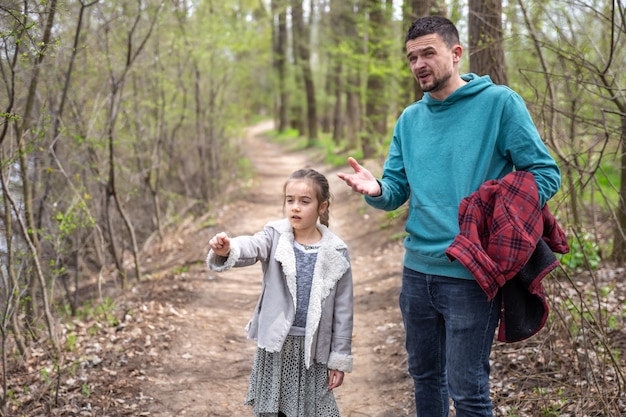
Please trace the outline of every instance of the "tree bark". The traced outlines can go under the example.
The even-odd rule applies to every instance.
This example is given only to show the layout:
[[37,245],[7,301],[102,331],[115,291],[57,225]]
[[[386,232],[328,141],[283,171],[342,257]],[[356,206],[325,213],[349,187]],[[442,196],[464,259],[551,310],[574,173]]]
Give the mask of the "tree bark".
[[364,158],[370,158],[376,156],[378,145],[387,133],[387,110],[385,80],[385,73],[380,70],[388,66],[388,54],[386,50],[385,35],[385,28],[388,23],[384,7],[380,0],[369,0],[367,4],[369,15],[370,34],[369,43],[371,49],[369,55],[370,61],[367,79],[366,88],[366,132],[362,142],[362,149]]
[[289,98],[286,80],[287,82],[287,35],[286,12],[286,5],[284,0],[272,0],[271,5],[272,11],[272,15],[274,19],[272,27],[273,41],[273,57],[276,81],[278,85],[278,94],[276,98],[276,116],[277,122],[276,124],[278,132],[284,132],[289,124],[288,112],[289,104],[288,102]]
[[614,239],[612,256],[613,260],[620,264],[626,264],[626,118],[623,108],[626,106],[622,106],[621,124],[620,147],[621,152],[620,163],[620,176],[619,197],[617,211],[617,223],[614,229]]
[[358,19],[363,7],[363,0],[356,0],[349,11],[347,11],[345,27],[346,33],[345,39],[348,49],[352,51],[353,57],[349,62],[345,62],[346,83],[344,88],[346,92],[345,116],[346,138],[346,148],[350,150],[355,150],[360,148],[360,135],[363,129],[363,122],[362,99],[361,87],[363,82],[362,69],[366,60],[366,51],[364,47],[364,42],[361,35],[358,30]]
[[317,112],[315,88],[310,61],[310,41],[309,28],[305,26],[303,15],[302,0],[292,0],[293,40],[298,59],[298,63],[297,67],[300,69],[305,92],[306,110],[307,146],[313,146],[317,140],[318,136],[317,127]]
[[147,41],[151,35],[157,20],[160,10],[160,5],[155,11],[151,19],[149,28],[134,50],[133,45],[133,36],[141,19],[141,13],[139,9],[132,26],[128,34],[127,43],[126,61],[119,77],[115,76],[113,67],[110,74],[111,89],[107,122],[107,138],[109,154],[109,174],[106,189],[106,212],[111,248],[111,253],[115,260],[116,266],[120,274],[122,289],[127,287],[127,278],[121,257],[122,253],[116,250],[117,239],[114,233],[110,201],[113,201],[130,237],[135,264],[135,274],[138,281],[141,277],[141,270],[138,246],[133,225],[122,204],[117,188],[116,176],[115,135],[116,124],[124,89],[126,78],[134,62],[145,46]]
[[[26,226],[23,230],[29,235],[24,237],[29,239],[34,248],[33,255],[37,258],[40,252],[40,245],[37,225],[35,219],[33,196],[34,192],[30,174],[32,158],[29,157],[30,153],[27,149],[26,139],[28,132],[32,126],[32,114],[35,103],[41,67],[51,40],[51,34],[57,7],[57,1],[53,0],[48,4],[46,21],[41,42],[42,46],[34,61],[33,72],[28,89],[24,113],[21,122],[16,124],[16,137],[18,142],[21,184]],[[31,317],[36,317],[38,307],[36,302],[39,282],[36,275],[32,273],[29,285],[30,296],[26,302],[26,314]],[[41,291],[46,291],[44,286]],[[38,258],[33,260],[37,262]]]
[[[346,122],[346,107],[344,103],[344,99],[347,95],[345,85],[346,72],[342,54],[334,51],[330,55],[330,68],[329,81],[332,87],[328,90],[334,97],[334,103],[331,114],[331,129],[333,142],[339,144],[340,140],[344,138],[344,133]],[[352,4],[341,0],[331,0],[330,7],[330,22],[334,45],[345,45],[348,34],[353,21],[351,14]]]
[[502,0],[469,0],[469,39],[470,71],[479,75],[489,75],[495,84],[508,85],[503,44],[502,17]]

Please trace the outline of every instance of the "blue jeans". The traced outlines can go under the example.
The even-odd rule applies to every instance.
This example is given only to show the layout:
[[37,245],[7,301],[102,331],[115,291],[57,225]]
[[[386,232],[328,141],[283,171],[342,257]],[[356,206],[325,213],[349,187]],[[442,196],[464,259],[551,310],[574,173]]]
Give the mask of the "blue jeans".
[[401,292],[399,301],[405,328],[409,373],[414,381],[417,417],[448,417],[449,397],[453,398],[457,417],[482,416],[492,416],[492,406],[489,389],[489,358],[499,317],[500,303],[499,295],[489,302],[485,294],[476,281],[423,274],[404,267]]

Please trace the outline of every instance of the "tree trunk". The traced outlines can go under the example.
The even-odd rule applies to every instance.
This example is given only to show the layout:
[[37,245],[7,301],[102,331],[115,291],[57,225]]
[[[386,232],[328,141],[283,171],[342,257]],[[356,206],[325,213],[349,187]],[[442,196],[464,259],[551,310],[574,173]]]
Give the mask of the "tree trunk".
[[49,297],[47,291],[46,278],[42,268],[42,263],[38,255],[37,250],[33,242],[27,229],[27,224],[19,214],[21,209],[18,204],[12,196],[10,191],[7,186],[6,179],[3,178],[2,182],[3,198],[7,198],[11,210],[16,214],[15,218],[25,240],[27,251],[33,260],[33,271],[32,276],[38,281],[41,297],[41,305],[43,309],[44,318],[47,326],[48,336],[49,341],[52,345],[54,353],[54,358],[58,365],[58,369],[63,369],[63,357],[61,353],[55,322],[50,306]]
[[[17,123],[15,135],[18,141],[20,170],[22,187],[22,194],[26,226],[25,230],[27,234],[26,238],[31,241],[34,249],[33,256],[39,257],[40,245],[34,209],[33,196],[34,192],[30,174],[32,160],[29,156],[28,146],[25,140],[32,125],[31,117],[35,103],[41,67],[51,40],[51,34],[57,7],[57,0],[52,0],[49,4],[47,10],[47,17],[41,42],[42,46],[35,59],[33,66],[33,72],[28,89],[24,114],[21,123]],[[36,275],[32,273],[29,285],[30,296],[26,301],[26,314],[34,319],[37,315],[37,295],[39,282]],[[45,286],[40,290],[45,291]]]
[[317,111],[315,89],[310,60],[310,29],[304,25],[302,2],[301,0],[292,0],[293,40],[298,59],[298,67],[301,71],[302,79],[304,86],[306,101],[306,110],[307,146],[313,146],[317,140],[318,136],[317,129]]
[[[19,322],[19,317],[20,305],[23,301],[21,295],[22,293],[16,270],[15,259],[15,251],[13,247],[13,239],[5,238],[4,242],[6,253],[4,269],[6,272],[0,271],[0,275],[4,287],[4,291],[0,296],[0,300],[2,300],[2,317],[0,320],[0,331],[2,335],[2,366],[3,386],[2,393],[7,393],[6,360],[7,360],[4,347],[10,333],[11,334],[21,355],[24,355],[25,358],[29,356],[22,330],[22,326]],[[8,198],[2,198],[3,208],[3,218],[5,237],[13,236],[13,221],[11,205]],[[8,175],[5,178],[4,171],[0,171],[0,184],[3,195],[10,195]],[[1,154],[1,160],[5,159],[3,151]],[[0,401],[0,412],[2,409],[2,404]]]
[[366,90],[366,133],[362,143],[363,158],[370,158],[376,156],[378,145],[387,132],[387,102],[385,83],[385,73],[380,70],[388,66],[388,59],[387,47],[384,41],[387,22],[386,13],[380,0],[369,0],[367,4],[369,13],[370,35],[369,44],[371,49],[369,54],[370,62]]
[[362,69],[366,62],[365,57],[366,53],[362,37],[359,33],[357,20],[362,8],[362,1],[358,0],[346,11],[345,32],[345,41],[348,48],[352,51],[354,58],[348,62],[344,62],[346,78],[346,83],[344,88],[346,93],[345,113],[346,143],[346,148],[350,150],[357,150],[360,146],[360,134],[363,128],[362,99],[361,87],[363,82]]
[[347,149],[358,149],[360,145],[360,133],[362,130],[362,116],[361,95],[358,87],[361,83],[361,78],[359,72],[352,67],[348,76],[348,86],[346,94],[346,131]]
[[[347,102],[347,95],[345,83],[346,73],[342,54],[338,53],[331,53],[331,63],[332,67],[330,76],[333,87],[334,100],[334,104],[331,116],[332,118],[332,138],[335,144],[339,144],[340,140],[344,138],[344,128],[346,124],[346,108],[344,102],[344,96]],[[340,0],[331,0],[330,18],[331,28],[334,38],[333,45],[346,44],[349,33],[353,24],[353,8],[351,3]]]
[[508,84],[503,46],[502,17],[502,0],[469,0],[469,41],[470,63],[470,71],[479,75],[489,75],[494,83],[504,85]]
[[[115,149],[116,137],[115,133],[117,120],[120,109],[120,103],[123,99],[123,94],[126,78],[134,62],[142,51],[151,35],[159,15],[162,6],[158,6],[151,18],[149,28],[140,40],[138,45],[133,48],[133,40],[138,23],[143,18],[139,9],[128,34],[126,58],[125,64],[118,77],[114,72],[114,68],[110,68],[110,84],[111,88],[107,120],[108,162],[109,177],[106,187],[106,213],[109,230],[110,244],[112,248],[111,252],[115,260],[116,266],[121,275],[122,288],[126,288],[126,274],[121,260],[122,253],[117,251],[115,244],[118,239],[113,232],[113,225],[110,202],[113,201],[129,235],[135,264],[134,268],[137,281],[141,278],[141,269],[138,246],[134,228],[132,223],[122,204],[117,188],[116,173],[116,162]],[[111,54],[111,50],[106,52]]]
[[271,4],[272,12],[275,21],[273,25],[273,56],[276,80],[278,84],[278,94],[276,100],[277,112],[276,110],[277,128],[278,132],[284,132],[287,127],[289,122],[288,115],[288,95],[286,79],[287,69],[287,36],[286,13],[286,5],[284,0],[272,0]]
[[334,92],[335,100],[334,111],[332,117],[332,138],[334,143],[338,145],[343,136],[344,116],[343,111],[344,107],[343,98],[344,94],[343,85],[343,67],[340,60],[338,60],[335,65],[333,77],[334,85]]
[[621,152],[620,165],[620,177],[619,196],[617,212],[617,224],[614,230],[614,238],[612,258],[619,264],[626,264],[626,117],[622,112],[621,121],[621,129],[620,146]]

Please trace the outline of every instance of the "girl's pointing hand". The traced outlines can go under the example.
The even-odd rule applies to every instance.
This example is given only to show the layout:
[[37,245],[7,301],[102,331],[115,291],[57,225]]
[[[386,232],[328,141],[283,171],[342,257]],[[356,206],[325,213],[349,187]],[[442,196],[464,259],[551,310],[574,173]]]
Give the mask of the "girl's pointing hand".
[[210,239],[209,244],[211,248],[217,255],[225,257],[229,256],[230,248],[230,239],[225,232],[220,232],[214,236]]

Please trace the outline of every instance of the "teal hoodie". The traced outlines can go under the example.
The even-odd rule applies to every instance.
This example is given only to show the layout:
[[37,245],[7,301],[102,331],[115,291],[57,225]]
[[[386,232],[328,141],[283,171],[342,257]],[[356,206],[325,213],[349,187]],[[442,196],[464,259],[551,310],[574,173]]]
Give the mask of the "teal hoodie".
[[541,206],[559,190],[561,181],[559,168],[542,141],[522,98],[508,87],[494,84],[489,77],[466,74],[461,77],[468,82],[441,102],[425,93],[423,99],[407,107],[397,121],[381,181],[382,193],[379,197],[366,197],[367,203],[376,208],[389,211],[397,209],[409,199],[409,215],[405,228],[408,234],[404,242],[405,248],[404,266],[422,273],[468,279],[474,278],[458,261],[450,262],[444,252],[459,232],[458,210],[461,200],[475,191],[486,181],[500,179],[514,170],[532,172],[537,183]]

